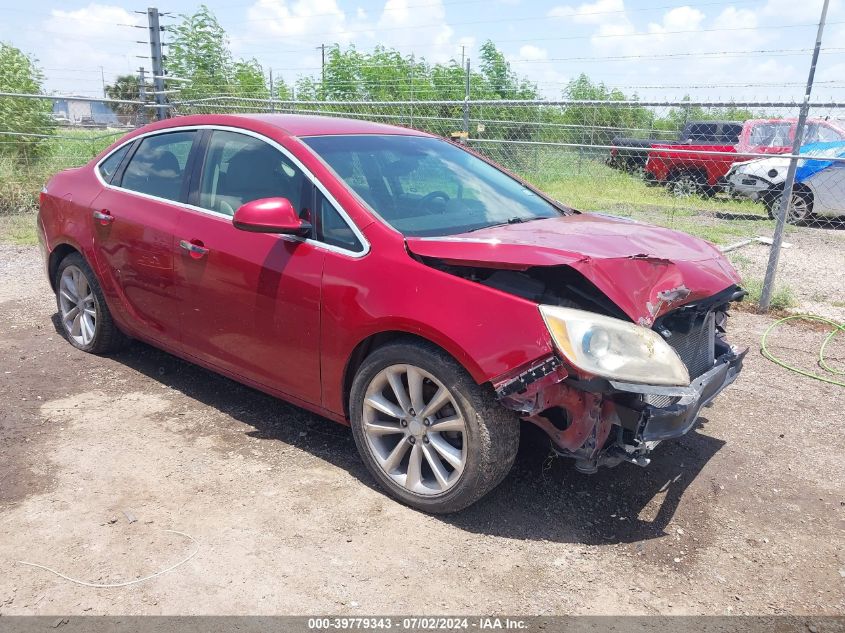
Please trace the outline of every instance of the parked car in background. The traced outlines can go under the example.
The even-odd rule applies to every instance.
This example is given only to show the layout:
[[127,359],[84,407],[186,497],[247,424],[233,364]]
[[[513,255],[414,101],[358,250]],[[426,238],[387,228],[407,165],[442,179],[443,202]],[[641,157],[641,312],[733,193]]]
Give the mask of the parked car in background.
[[[744,122],[738,142],[721,145],[693,144],[682,146],[662,144],[655,144],[649,152],[646,168],[649,177],[667,186],[676,197],[708,196],[723,190],[727,184],[725,178],[733,164],[753,158],[750,154],[784,154],[791,150],[798,119],[755,119]],[[840,141],[845,139],[845,129],[829,121],[818,119],[808,119],[804,137],[804,143]]]
[[645,466],[658,442],[684,435],[694,427],[700,410],[737,377],[746,351],[730,346],[725,335],[729,307],[744,296],[737,273],[715,245],[680,232],[604,215],[575,212],[465,148],[423,132],[364,121],[301,115],[195,115],[166,120],[133,131],[86,165],[55,174],[41,194],[38,231],[64,334],[72,346],[92,354],[114,351],[130,336],[349,426],[361,456],[376,481],[401,502],[429,512],[454,512],[480,499],[506,476],[517,453],[521,420],[540,426],[560,454],[573,458],[583,473],[624,462]]
[[653,145],[658,144],[662,146],[694,144],[701,145],[721,145],[737,143],[742,130],[742,123],[733,121],[693,121],[685,124],[676,140],[658,139],[654,138],[646,139],[617,137],[613,139],[607,164],[618,169],[634,173],[644,172],[649,152]]
[[[801,147],[800,154],[807,157],[799,161],[790,205],[787,214],[787,221],[794,223],[804,222],[813,217],[833,217],[845,215],[845,162],[829,160],[833,158],[845,158],[845,141],[815,143]],[[769,216],[773,218],[780,205],[784,182],[789,164],[789,158],[773,157],[736,163],[728,173],[727,178],[731,193],[761,202],[766,206]]]

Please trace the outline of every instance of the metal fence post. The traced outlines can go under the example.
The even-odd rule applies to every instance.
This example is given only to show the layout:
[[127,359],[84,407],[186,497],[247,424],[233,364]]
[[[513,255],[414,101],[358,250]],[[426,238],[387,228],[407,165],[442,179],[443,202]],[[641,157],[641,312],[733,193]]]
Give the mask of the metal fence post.
[[461,140],[462,143],[466,143],[468,138],[469,126],[469,116],[470,82],[471,72],[470,59],[467,57],[465,67],[465,93],[463,107],[463,137]]
[[139,99],[141,103],[136,121],[136,126],[142,126],[147,123],[146,108],[146,84],[145,71],[144,67],[139,67]]
[[810,106],[810,100],[817,63],[829,4],[829,0],[824,0],[821,16],[819,22],[816,39],[804,97],[801,107],[793,141],[792,153],[777,214],[774,234],[761,294],[759,307],[761,312],[767,312],[770,306],[788,211],[791,204],[799,152],[802,144],[804,129]]

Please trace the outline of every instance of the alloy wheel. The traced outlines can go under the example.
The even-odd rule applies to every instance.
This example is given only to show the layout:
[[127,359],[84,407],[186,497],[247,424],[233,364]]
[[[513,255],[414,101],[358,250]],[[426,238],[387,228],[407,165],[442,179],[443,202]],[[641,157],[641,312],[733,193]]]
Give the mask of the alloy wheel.
[[385,474],[408,491],[425,496],[440,495],[455,485],[463,473],[467,458],[467,429],[465,421],[450,390],[433,375],[414,365],[404,364],[388,366],[377,374],[368,385],[363,405],[363,429],[367,444],[378,465]]
[[[786,221],[792,224],[796,224],[805,220],[810,216],[810,208],[808,200],[798,192],[793,192],[791,198],[789,206],[787,210]],[[775,213],[779,212],[782,197],[782,193],[776,200],[773,208]]]
[[76,266],[70,265],[63,270],[59,283],[59,301],[61,321],[69,337],[80,346],[85,347],[89,346],[95,337],[97,325],[97,305],[93,291],[83,271]]

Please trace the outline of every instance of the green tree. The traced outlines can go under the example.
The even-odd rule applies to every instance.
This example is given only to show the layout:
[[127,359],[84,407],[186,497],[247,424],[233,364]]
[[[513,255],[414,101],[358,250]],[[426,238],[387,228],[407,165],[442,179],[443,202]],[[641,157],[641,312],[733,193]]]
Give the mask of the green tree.
[[[132,75],[121,75],[115,78],[114,83],[105,87],[106,95],[111,99],[133,101],[140,101],[140,84],[139,77]],[[120,103],[118,104],[111,104],[112,109],[119,115],[128,118],[132,123],[136,122],[141,110],[140,104]],[[153,85],[147,80],[145,90],[148,95],[151,94],[154,89]]]
[[[2,132],[9,132],[46,135],[52,134],[55,125],[51,116],[52,106],[49,100],[30,98],[0,97],[0,154],[11,155],[26,161],[36,158],[46,151],[45,139],[37,136],[32,137],[2,134]],[[25,94],[42,94],[43,76],[35,61],[13,46],[0,42],[0,91]]]
[[537,99],[537,88],[526,80],[518,77],[512,70],[504,55],[491,40],[486,40],[480,48],[480,66],[482,75],[486,83],[484,95],[476,98],[495,99]]
[[[613,136],[647,136],[654,124],[654,113],[643,106],[630,103],[576,104],[567,105],[564,109],[561,122],[571,130],[569,136],[571,142],[593,145],[606,145],[612,142]],[[595,83],[584,73],[570,81],[563,92],[564,98],[575,101],[635,102],[639,99],[636,94],[629,97],[617,89],[611,89],[602,83]]]
[[[171,40],[166,61],[167,74],[190,80],[179,84],[179,101],[219,96],[237,96],[248,98],[268,99],[271,95],[264,70],[256,59],[235,59],[230,51],[228,37],[212,11],[204,4],[192,15],[181,15],[181,22],[171,28]],[[274,83],[274,97],[283,98],[289,97],[289,89],[279,76]],[[226,105],[218,105],[215,109],[226,110]]]

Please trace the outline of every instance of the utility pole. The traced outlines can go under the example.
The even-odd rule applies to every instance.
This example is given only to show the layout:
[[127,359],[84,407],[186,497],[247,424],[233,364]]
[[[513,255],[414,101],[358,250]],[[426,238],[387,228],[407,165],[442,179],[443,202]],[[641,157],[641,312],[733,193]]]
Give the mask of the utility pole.
[[139,99],[141,104],[137,118],[137,125],[140,126],[147,124],[146,109],[146,84],[145,71],[144,67],[139,67]]
[[107,98],[106,86],[104,76],[104,69],[102,65],[99,67],[101,71],[101,78],[103,93],[103,98]]
[[274,90],[273,71],[271,67],[269,70],[269,82],[270,112],[274,112]]
[[802,143],[805,125],[809,112],[811,96],[816,68],[821,46],[828,8],[830,0],[824,0],[818,27],[816,40],[803,101],[799,114],[792,149],[793,156],[790,160],[776,218],[776,225],[762,289],[759,307],[761,312],[767,312],[769,308],[771,299],[774,289],[775,280],[788,211],[791,204],[799,151]]
[[161,39],[161,32],[164,28],[159,25],[159,10],[153,6],[147,9],[149,29],[149,38],[152,64],[153,68],[153,84],[155,89],[154,94],[157,106],[157,119],[162,120],[167,117],[167,112],[165,94],[164,69]]
[[317,47],[316,48],[321,51],[321,84],[324,97],[325,95],[325,50],[326,46],[324,43]]

